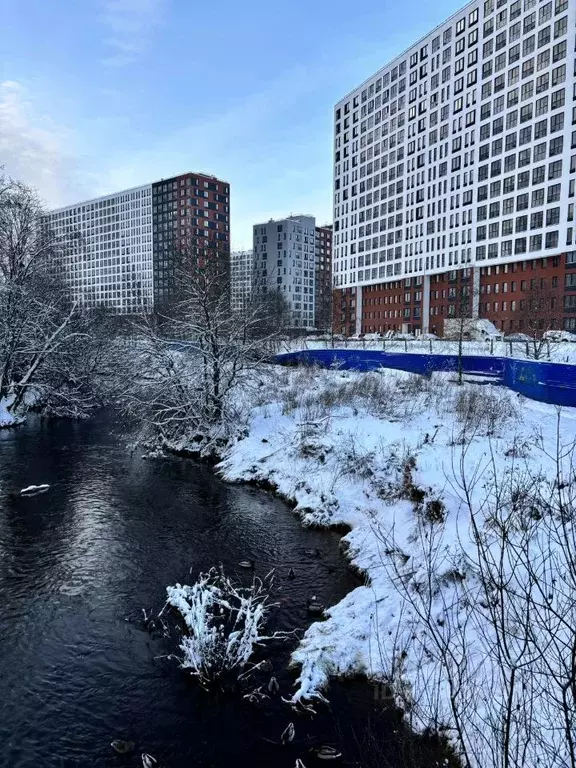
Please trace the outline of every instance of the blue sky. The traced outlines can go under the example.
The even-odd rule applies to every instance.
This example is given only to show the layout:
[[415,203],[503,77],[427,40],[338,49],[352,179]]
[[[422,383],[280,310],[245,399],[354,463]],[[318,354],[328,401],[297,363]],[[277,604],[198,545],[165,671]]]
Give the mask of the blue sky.
[[366,0],[356,3],[340,0],[299,0],[271,3],[260,0],[226,0],[202,2],[195,0],[0,0],[0,163],[10,173],[36,186],[51,207],[192,170],[212,173],[231,182],[233,247],[250,247],[252,223],[292,213],[312,213],[321,223],[331,221],[331,167],[332,111],[335,102],[406,47],[461,6],[461,2],[418,0]]

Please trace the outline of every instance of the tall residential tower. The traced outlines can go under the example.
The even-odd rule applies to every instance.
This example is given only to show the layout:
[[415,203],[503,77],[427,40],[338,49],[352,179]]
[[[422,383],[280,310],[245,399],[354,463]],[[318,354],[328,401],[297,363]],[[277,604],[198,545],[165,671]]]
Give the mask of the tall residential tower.
[[50,212],[43,219],[43,224],[53,232],[61,246],[57,260],[61,273],[70,286],[73,296],[85,308],[105,307],[118,314],[152,312],[154,307],[170,300],[173,294],[179,252],[190,247],[230,254],[230,192],[228,183],[204,174],[187,173],[73,205]]
[[291,325],[296,328],[313,328],[315,323],[315,217],[302,215],[289,217],[279,220],[271,220],[266,223],[253,225],[253,239],[254,277],[253,288],[256,295],[263,295],[277,290],[285,298],[291,317]]
[[476,0],[463,8],[337,103],[334,113],[334,282],[339,291],[342,328],[370,331],[397,329],[442,332],[443,317],[458,316],[464,296],[472,315],[488,317],[506,332],[520,330],[536,291],[545,292],[552,307],[556,306],[559,325],[576,329],[576,252],[574,248],[574,201],[576,177],[575,0]]

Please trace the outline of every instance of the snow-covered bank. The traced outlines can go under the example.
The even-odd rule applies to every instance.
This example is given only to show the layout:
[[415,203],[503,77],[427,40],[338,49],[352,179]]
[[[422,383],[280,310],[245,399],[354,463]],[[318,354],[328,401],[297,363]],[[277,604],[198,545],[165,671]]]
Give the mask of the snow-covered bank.
[[24,418],[16,416],[10,412],[9,408],[12,403],[13,398],[4,398],[0,400],[0,428],[6,428],[18,426],[24,422]]
[[576,535],[572,526],[576,412],[526,400],[502,388],[469,384],[458,388],[445,373],[429,380],[397,371],[366,374],[308,369],[277,371],[267,400],[263,393],[251,414],[247,434],[228,449],[219,469],[227,480],[270,483],[294,503],[305,524],[350,527],[344,540],[351,563],[366,574],[368,583],[328,610],[328,620],[311,625],[293,659],[302,667],[294,700],[319,697],[330,675],[362,674],[389,682],[415,725],[449,729],[466,765],[569,765],[576,692],[576,669],[571,665],[572,641],[576,633]]

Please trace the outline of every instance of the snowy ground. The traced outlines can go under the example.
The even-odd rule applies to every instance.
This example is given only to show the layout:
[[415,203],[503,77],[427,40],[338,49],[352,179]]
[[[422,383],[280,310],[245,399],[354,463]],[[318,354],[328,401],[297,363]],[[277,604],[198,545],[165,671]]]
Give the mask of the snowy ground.
[[458,388],[448,374],[435,374],[430,380],[395,370],[365,374],[311,369],[274,369],[271,382],[263,386],[248,422],[247,435],[229,447],[219,468],[229,481],[265,481],[294,502],[305,524],[323,526],[345,525],[352,530],[342,539],[352,564],[366,575],[366,583],[327,611],[327,620],[311,625],[293,659],[301,668],[294,700],[319,698],[330,675],[361,674],[388,682],[416,726],[447,728],[468,766],[517,765],[567,766],[576,695],[575,642],[576,536],[572,528],[576,411],[537,403],[492,385],[467,384]]
[[[448,354],[458,354],[458,342],[443,339],[427,340],[357,340],[335,340],[334,347],[339,348],[375,349],[394,352]],[[464,355],[489,355],[522,359],[534,359],[534,342],[464,341]],[[536,357],[544,361],[576,363],[576,343],[562,342],[538,343]],[[329,342],[311,339],[296,339],[289,342],[283,342],[281,352],[304,349],[321,349],[333,346]]]
[[24,421],[24,419],[15,416],[9,412],[8,408],[14,400],[6,398],[7,399],[0,399],[0,428],[11,427],[16,426]]

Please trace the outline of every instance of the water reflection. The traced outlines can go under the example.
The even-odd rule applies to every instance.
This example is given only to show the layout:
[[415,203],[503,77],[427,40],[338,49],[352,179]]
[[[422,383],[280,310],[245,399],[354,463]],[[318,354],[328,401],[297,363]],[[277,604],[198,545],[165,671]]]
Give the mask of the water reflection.
[[[183,460],[146,461],[126,451],[119,426],[104,418],[93,423],[33,422],[16,431],[0,431],[0,723],[0,765],[53,767],[118,765],[120,760],[108,747],[112,737],[127,737],[171,766],[228,766],[236,764],[294,766],[295,751],[278,752],[261,738],[284,728],[289,713],[254,711],[238,700],[205,697],[171,664],[153,660],[173,649],[161,638],[151,636],[140,624],[141,609],[161,606],[165,586],[220,562],[231,572],[244,557],[255,558],[259,574],[276,567],[280,608],[274,625],[286,629],[307,625],[306,598],[312,592],[330,605],[356,585],[338,552],[338,535],[303,530],[295,516],[283,504],[253,489],[224,485],[207,469]],[[287,692],[293,678],[285,669],[289,648],[279,648],[274,655],[275,672]],[[29,484],[50,483],[49,493],[25,499],[11,494]],[[319,547],[322,557],[311,560],[305,556],[305,549]],[[292,566],[297,578],[289,582],[285,577]]]

